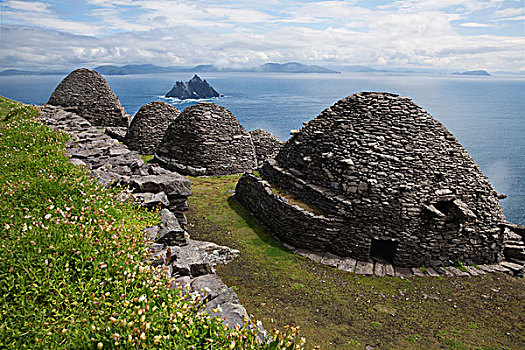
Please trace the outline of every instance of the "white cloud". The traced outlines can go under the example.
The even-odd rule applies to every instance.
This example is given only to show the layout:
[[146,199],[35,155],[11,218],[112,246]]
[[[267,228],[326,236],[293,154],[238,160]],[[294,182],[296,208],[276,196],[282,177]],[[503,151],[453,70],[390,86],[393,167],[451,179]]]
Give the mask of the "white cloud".
[[[489,70],[520,70],[525,64],[522,52],[525,45],[523,36],[481,35],[461,35],[457,27],[484,28],[483,33],[492,33],[500,26],[486,23],[470,13],[492,6],[492,19],[507,20],[519,15],[516,8],[504,9],[500,2],[471,0],[407,0],[393,1],[390,5],[365,8],[356,1],[319,1],[315,2],[267,0],[244,1],[238,0],[224,1],[110,0],[89,0],[86,13],[69,16],[46,2],[10,0],[5,2],[2,14],[3,20],[0,68],[49,67],[56,69],[73,68],[81,65],[91,67],[101,64],[151,63],[161,65],[186,65],[212,63],[224,66],[238,66],[255,65],[270,61],[284,62],[293,60],[308,63],[360,64],[380,67],[393,66],[457,69],[481,68]],[[450,23],[460,19],[465,23],[457,24]]]
[[463,23],[459,24],[459,26],[466,27],[478,28],[485,27],[493,27],[496,25],[482,23],[466,22],[467,23]]
[[383,7],[388,8],[400,8],[410,12],[429,11],[443,10],[445,9],[456,8],[461,11],[465,11],[470,12],[486,8],[491,6],[489,2],[477,0],[398,0],[400,1],[395,1],[391,4]]
[[520,7],[522,8],[509,8],[498,10],[495,11],[493,17],[495,18],[510,17],[521,16],[525,15],[525,7]]
[[87,34],[91,35],[99,33],[101,28],[99,26],[83,22],[61,19],[54,8],[50,5],[46,3],[35,1],[25,1],[9,0],[4,3],[5,8],[2,9],[2,17],[3,21],[16,22],[31,24],[38,26],[60,30],[78,34]]

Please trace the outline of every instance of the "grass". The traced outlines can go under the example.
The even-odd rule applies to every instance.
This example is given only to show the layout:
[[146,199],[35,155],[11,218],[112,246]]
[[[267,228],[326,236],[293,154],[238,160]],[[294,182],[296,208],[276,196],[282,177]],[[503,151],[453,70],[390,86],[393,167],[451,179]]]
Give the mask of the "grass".
[[158,213],[135,209],[131,205],[115,200],[118,189],[106,189],[97,185],[84,169],[71,165],[63,150],[68,137],[43,125],[34,118],[38,111],[34,107],[22,106],[4,98],[0,99],[0,348],[13,349],[141,348],[172,349],[294,349],[301,340],[296,337],[296,330],[291,326],[279,335],[274,334],[263,343],[257,343],[257,331],[230,329],[202,312],[203,306],[200,298],[184,295],[180,289],[167,289],[172,281],[142,262],[147,252],[141,228],[158,223]]
[[153,160],[154,159],[154,155],[141,155],[142,160],[146,163],[147,163]]
[[217,273],[228,285],[234,286],[244,306],[269,329],[293,323],[299,326],[302,334],[307,338],[307,349],[319,344],[322,349],[362,349],[369,345],[376,349],[502,349],[523,349],[525,340],[525,281],[500,274],[462,278],[457,277],[437,278],[428,277],[404,279],[389,277],[361,276],[324,266],[294,254],[286,249],[258,224],[256,220],[231,197],[240,175],[218,177],[192,178],[192,194],[188,216],[192,238],[208,240],[238,249],[242,252],[237,259],[224,266],[217,266]]

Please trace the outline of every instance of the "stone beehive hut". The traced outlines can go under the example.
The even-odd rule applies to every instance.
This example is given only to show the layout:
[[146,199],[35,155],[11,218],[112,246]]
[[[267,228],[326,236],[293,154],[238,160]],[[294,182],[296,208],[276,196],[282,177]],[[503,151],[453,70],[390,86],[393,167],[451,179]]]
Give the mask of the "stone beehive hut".
[[154,101],[141,107],[132,120],[125,136],[125,144],[131,149],[145,155],[154,154],[166,131],[170,123],[174,121],[179,116],[180,112],[177,108],[167,103],[159,101]]
[[318,210],[315,214],[273,194],[270,183],[246,174],[237,185],[236,197],[242,203],[284,241],[296,247],[316,251],[323,251],[364,260],[375,258],[389,261],[398,266],[449,265],[458,262],[481,264],[495,262],[501,258],[502,244],[501,225],[504,219],[497,195],[488,180],[457,140],[445,127],[409,99],[386,93],[359,93],[341,100],[308,123],[285,144],[275,159],[266,162],[261,169],[261,174],[276,186]]
[[155,155],[156,159],[173,170],[186,175],[221,175],[238,173],[250,170],[256,167],[256,159],[254,147],[249,133],[244,129],[232,113],[223,107],[207,102],[203,102],[187,108],[169,126],[163,138]]
[[127,127],[129,121],[124,109],[121,105],[117,97],[111,89],[106,80],[99,74],[93,70],[81,68],[71,72],[57,87],[52,94],[48,102],[49,104],[57,106],[62,106],[86,119],[94,125],[99,126]]
[[269,132],[263,129],[257,129],[249,132],[251,136],[255,149],[257,157],[257,162],[259,166],[266,160],[275,157],[279,151],[283,144],[276,136]]

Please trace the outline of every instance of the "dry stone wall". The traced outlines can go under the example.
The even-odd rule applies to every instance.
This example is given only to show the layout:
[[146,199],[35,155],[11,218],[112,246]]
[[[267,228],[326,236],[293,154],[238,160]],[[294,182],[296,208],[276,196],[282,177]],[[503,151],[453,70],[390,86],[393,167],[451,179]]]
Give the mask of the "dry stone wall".
[[155,159],[169,168],[182,174],[189,175],[222,175],[238,173],[250,170],[256,167],[256,159],[254,147],[249,133],[245,130],[232,113],[223,107],[207,102],[203,102],[187,108],[170,124],[155,154]]
[[86,119],[92,124],[96,126],[102,126],[127,127],[129,123],[129,115],[125,114],[125,110],[105,79],[99,74],[93,70],[82,68],[72,72],[56,87],[47,104],[64,107],[69,111],[73,112]]
[[257,164],[260,165],[266,160],[275,157],[278,153],[283,144],[276,136],[267,131],[263,129],[257,129],[249,132],[250,133],[255,150],[257,158]]
[[130,149],[138,151],[140,154],[149,155],[154,154],[168,127],[179,115],[180,111],[176,108],[165,102],[155,101],[141,107],[132,120],[125,136],[125,143]]
[[[441,124],[409,99],[386,93],[359,93],[341,100],[308,123],[285,144],[274,161],[270,160],[262,165],[261,174],[281,188],[324,211],[328,219],[340,222],[338,229],[319,233],[319,246],[335,254],[366,260],[372,257],[390,260],[396,266],[449,265],[458,262],[482,264],[502,260],[503,228],[504,217],[496,193],[485,176],[452,134]],[[303,248],[303,232],[297,231],[292,245]],[[239,200],[243,202],[257,202],[261,198],[251,196]],[[265,206],[252,203],[253,211],[258,206],[261,211]],[[331,236],[330,243],[324,240],[326,233]],[[279,231],[278,224],[273,224],[272,229]],[[240,190],[236,197],[245,196]],[[261,219],[263,214],[254,211]],[[286,234],[288,240],[294,235]]]

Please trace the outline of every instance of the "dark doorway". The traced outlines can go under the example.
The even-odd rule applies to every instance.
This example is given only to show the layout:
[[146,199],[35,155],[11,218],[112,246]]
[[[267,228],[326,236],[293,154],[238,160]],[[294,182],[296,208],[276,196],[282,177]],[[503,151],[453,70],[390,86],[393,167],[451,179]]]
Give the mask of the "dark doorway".
[[392,263],[395,253],[397,246],[397,242],[392,240],[380,240],[372,239],[372,242],[370,252],[370,257],[377,260],[382,261],[388,262]]

